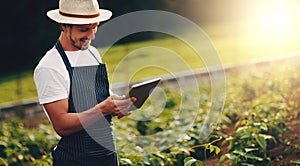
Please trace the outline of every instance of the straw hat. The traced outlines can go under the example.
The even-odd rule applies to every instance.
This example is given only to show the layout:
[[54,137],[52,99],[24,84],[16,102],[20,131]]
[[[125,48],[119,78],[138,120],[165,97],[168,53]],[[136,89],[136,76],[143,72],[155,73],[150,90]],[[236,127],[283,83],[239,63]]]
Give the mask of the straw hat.
[[97,0],[60,0],[59,3],[59,9],[57,9],[51,10],[47,12],[47,16],[51,19],[59,23],[76,24],[89,24],[103,21],[107,20],[112,16],[112,12],[108,10],[102,9],[99,8],[99,5]]

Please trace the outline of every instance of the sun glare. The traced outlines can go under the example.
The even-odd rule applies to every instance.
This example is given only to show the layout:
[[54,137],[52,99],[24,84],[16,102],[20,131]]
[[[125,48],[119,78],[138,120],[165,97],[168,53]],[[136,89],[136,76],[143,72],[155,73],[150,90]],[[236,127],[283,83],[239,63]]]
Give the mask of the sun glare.
[[284,53],[299,51],[300,34],[299,30],[300,26],[300,13],[298,9],[300,6],[300,1],[294,0],[276,0],[272,1],[268,0],[261,0],[263,1],[257,2],[256,7],[252,14],[251,21],[248,22],[250,27],[248,35],[256,45],[262,49],[260,50],[266,54],[286,54]]
[[295,37],[295,32],[296,34],[298,30],[297,25],[299,21],[299,13],[297,9],[299,6],[299,2],[298,2],[294,0],[277,0],[273,1],[261,1],[260,6],[256,12],[256,19],[258,26],[256,26],[261,35],[269,39],[270,40],[288,40],[292,37]]
[[251,0],[251,3],[249,2],[247,10],[243,8],[238,12],[241,16],[242,20],[237,21],[232,23],[237,23],[232,27],[236,27],[232,32],[233,36],[232,40],[233,46],[236,55],[245,56],[249,56],[249,57],[258,55],[263,56],[279,56],[295,52],[300,52],[300,30],[300,0]]
[[273,3],[267,4],[266,5],[263,9],[260,14],[259,25],[261,29],[261,30],[266,36],[277,39],[282,39],[286,37],[288,37],[294,32],[293,28],[295,27],[293,22],[295,18],[293,12],[293,8],[292,4],[286,3],[289,1],[282,1],[278,2],[274,1]]

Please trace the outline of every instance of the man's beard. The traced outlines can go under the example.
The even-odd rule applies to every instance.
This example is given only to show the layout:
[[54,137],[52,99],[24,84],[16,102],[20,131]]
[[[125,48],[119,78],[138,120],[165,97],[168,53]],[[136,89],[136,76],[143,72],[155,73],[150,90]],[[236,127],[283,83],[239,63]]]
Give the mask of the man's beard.
[[[88,48],[90,45],[90,39],[88,43],[81,46],[77,45],[76,46],[76,41],[71,38],[73,37],[70,37],[71,42],[74,47],[80,50],[84,50],[88,49]],[[86,38],[82,38],[78,40],[80,42],[78,43],[84,42],[89,39]]]

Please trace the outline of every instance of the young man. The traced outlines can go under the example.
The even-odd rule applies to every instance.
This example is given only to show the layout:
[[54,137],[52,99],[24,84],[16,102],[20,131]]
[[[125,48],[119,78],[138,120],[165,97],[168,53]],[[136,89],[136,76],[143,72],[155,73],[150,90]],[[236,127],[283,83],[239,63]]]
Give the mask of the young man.
[[61,29],[61,33],[54,47],[47,52],[34,70],[34,79],[38,93],[40,103],[43,107],[55,130],[61,137],[59,142],[52,152],[53,160],[53,165],[65,166],[66,165],[78,165],[82,166],[87,165],[118,165],[117,157],[113,137],[111,125],[112,116],[122,117],[130,114],[128,110],[136,98],[125,98],[121,96],[110,95],[108,79],[105,64],[102,64],[100,56],[96,48],[90,45],[95,36],[100,21],[108,20],[112,14],[109,10],[100,9],[97,0],[59,0],[59,9],[52,10],[47,13],[48,17],[58,23]]

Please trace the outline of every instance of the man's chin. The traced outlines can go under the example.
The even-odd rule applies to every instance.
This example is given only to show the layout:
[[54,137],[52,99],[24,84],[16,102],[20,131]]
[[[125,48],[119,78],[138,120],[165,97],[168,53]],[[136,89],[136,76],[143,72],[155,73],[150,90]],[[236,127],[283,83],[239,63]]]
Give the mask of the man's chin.
[[89,40],[81,41],[80,39],[80,42],[76,44],[74,42],[74,46],[79,49],[81,50],[85,50],[89,48],[91,41]]
[[89,48],[90,44],[85,45],[81,46],[80,50],[87,50]]

